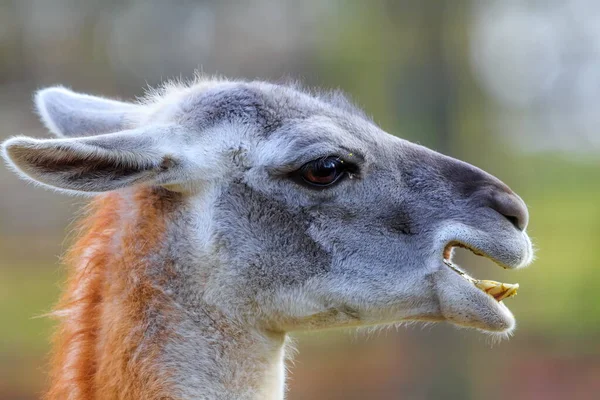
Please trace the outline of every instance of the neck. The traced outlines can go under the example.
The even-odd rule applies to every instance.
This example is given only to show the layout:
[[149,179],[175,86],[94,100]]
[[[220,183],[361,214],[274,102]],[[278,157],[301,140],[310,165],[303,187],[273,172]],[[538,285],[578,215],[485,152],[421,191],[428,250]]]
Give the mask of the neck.
[[244,399],[284,399],[284,335],[243,328],[235,325],[209,311],[203,311],[192,318],[176,327],[179,334],[189,339],[175,343],[169,349],[171,361],[177,368],[174,391],[180,398],[193,399],[201,398],[214,399],[221,398]]
[[82,235],[71,250],[68,259],[70,267],[67,288],[55,314],[61,320],[55,340],[49,399],[118,399],[141,398],[190,399],[194,398],[283,399],[284,387],[284,351],[285,335],[244,325],[204,302],[201,296],[182,295],[180,288],[181,279],[190,279],[192,267],[173,257],[168,247],[168,223],[181,199],[177,194],[156,189],[144,189],[131,196],[112,194],[99,197],[92,205],[92,211],[82,226]]

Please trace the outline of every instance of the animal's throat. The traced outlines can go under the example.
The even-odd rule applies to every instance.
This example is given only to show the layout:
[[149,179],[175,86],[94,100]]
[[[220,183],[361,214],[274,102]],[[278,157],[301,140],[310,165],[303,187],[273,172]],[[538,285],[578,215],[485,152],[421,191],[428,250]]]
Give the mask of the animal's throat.
[[444,264],[454,271],[466,280],[470,282],[475,286],[489,295],[499,302],[505,299],[516,295],[519,288],[519,283],[511,284],[488,280],[482,280],[476,279],[467,274],[464,270],[454,263],[452,261],[452,247],[461,247],[469,250],[478,256],[485,257],[485,255],[481,254],[467,246],[461,244],[454,243],[447,245],[444,250],[443,259]]

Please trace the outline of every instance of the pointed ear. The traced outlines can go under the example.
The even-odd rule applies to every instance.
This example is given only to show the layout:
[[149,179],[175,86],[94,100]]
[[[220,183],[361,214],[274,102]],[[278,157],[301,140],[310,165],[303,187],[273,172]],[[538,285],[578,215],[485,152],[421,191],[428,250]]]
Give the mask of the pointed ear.
[[14,137],[3,143],[3,156],[16,171],[30,180],[59,189],[78,192],[105,192],[141,183],[168,184],[176,184],[185,177],[184,167],[187,163],[182,153],[176,150],[180,146],[172,146],[178,139],[177,128],[172,126],[154,126],[147,129],[140,129],[83,138],[70,138],[41,140],[25,137]]
[[41,119],[45,126],[55,135],[61,137],[78,137],[117,132],[128,128],[127,123],[127,116],[134,114],[139,110],[141,106],[129,103],[112,100],[99,97],[76,93],[63,87],[57,86],[38,91],[35,96],[35,104]]

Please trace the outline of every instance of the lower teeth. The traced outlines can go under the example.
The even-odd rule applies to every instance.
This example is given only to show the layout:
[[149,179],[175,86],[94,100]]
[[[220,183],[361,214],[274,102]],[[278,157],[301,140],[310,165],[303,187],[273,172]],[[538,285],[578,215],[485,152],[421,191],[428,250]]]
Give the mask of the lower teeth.
[[459,269],[451,262],[445,259],[444,258],[444,263],[453,270],[480,289],[495,298],[498,302],[516,295],[520,284],[509,284],[488,280],[478,280],[471,277]]
[[489,294],[493,296],[497,301],[501,301],[505,299],[516,295],[520,284],[510,284],[502,283],[494,281],[486,280],[478,280],[474,282],[475,286]]

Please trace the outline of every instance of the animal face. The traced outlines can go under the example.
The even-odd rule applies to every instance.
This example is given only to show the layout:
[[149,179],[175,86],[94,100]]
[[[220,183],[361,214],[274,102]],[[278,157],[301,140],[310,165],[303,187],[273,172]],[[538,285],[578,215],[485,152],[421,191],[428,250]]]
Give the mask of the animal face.
[[522,200],[500,181],[478,168],[385,133],[340,95],[314,95],[293,87],[256,82],[203,81],[184,87],[168,87],[136,105],[76,94],[61,88],[47,89],[36,96],[39,111],[48,128],[63,139],[41,140],[18,137],[4,143],[4,153],[17,172],[37,182],[72,193],[93,193],[118,190],[126,192],[140,186],[157,185],[182,193],[185,200],[171,234],[185,258],[203,283],[191,278],[184,286],[227,314],[272,330],[283,331],[391,323],[409,320],[446,321],[490,331],[507,332],[514,328],[514,317],[500,300],[516,291],[515,286],[478,282],[450,263],[452,247],[462,245],[508,269],[530,264],[533,254],[526,231],[528,212]]

